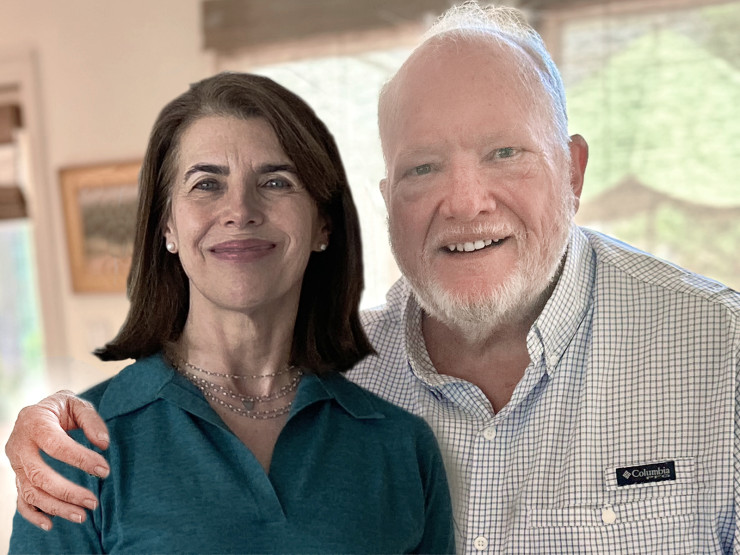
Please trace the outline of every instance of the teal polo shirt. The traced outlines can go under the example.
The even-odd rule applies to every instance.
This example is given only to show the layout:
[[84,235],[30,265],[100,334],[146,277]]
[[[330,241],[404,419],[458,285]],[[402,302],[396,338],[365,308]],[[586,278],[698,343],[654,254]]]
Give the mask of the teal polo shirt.
[[[138,361],[82,395],[94,403],[110,429],[111,446],[104,454],[110,463],[111,475],[102,481],[54,460],[49,463],[70,479],[96,492],[100,503],[82,525],[56,518],[51,532],[43,532],[15,514],[9,553],[454,553],[454,538],[449,492],[442,459],[433,434],[425,422],[335,374],[324,377],[303,376],[289,418],[276,443],[269,474],[213,410],[197,388],[171,368],[159,354]],[[72,436],[89,446],[77,429]]]

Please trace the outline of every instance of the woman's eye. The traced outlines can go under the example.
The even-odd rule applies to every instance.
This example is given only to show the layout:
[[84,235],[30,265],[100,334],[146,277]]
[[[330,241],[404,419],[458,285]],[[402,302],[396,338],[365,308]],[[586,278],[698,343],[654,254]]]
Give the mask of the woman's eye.
[[209,191],[217,190],[220,185],[218,181],[213,179],[202,179],[195,183],[194,188],[198,190]]
[[276,189],[283,189],[290,188],[294,185],[290,181],[280,178],[270,178],[264,182],[263,186],[267,188]]

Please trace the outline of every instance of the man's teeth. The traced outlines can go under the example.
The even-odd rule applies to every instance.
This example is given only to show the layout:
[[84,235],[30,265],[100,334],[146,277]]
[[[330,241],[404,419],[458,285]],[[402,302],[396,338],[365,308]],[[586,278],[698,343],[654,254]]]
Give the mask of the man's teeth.
[[486,239],[488,240],[478,240],[474,242],[469,242],[453,244],[447,245],[447,249],[451,252],[470,252],[482,249],[491,245],[492,244],[498,244],[502,239],[494,240]]

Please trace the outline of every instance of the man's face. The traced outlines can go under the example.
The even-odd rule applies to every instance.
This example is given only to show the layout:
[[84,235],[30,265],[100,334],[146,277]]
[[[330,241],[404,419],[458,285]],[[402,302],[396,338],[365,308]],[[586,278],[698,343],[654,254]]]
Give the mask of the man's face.
[[564,152],[556,146],[543,90],[535,78],[522,73],[523,58],[504,48],[463,42],[436,48],[427,44],[408,64],[392,102],[392,117],[382,118],[381,133],[388,174],[380,186],[388,209],[391,243],[399,266],[409,280],[425,310],[446,323],[471,328],[482,321],[494,327],[516,313],[536,308],[559,266],[580,189],[580,180],[571,187],[571,170]]

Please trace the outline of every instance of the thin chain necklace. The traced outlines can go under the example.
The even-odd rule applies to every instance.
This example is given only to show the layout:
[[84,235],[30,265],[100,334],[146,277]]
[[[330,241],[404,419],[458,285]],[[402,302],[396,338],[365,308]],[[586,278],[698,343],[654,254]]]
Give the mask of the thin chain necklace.
[[[286,396],[296,391],[300,382],[303,372],[299,369],[290,382],[276,391],[265,395],[250,396],[242,394],[224,386],[212,382],[182,367],[180,363],[188,369],[195,370],[207,375],[231,378],[250,378],[255,379],[273,376],[279,376],[296,369],[292,365],[276,372],[269,374],[249,376],[224,374],[207,371],[168,353],[167,357],[174,368],[198,388],[206,398],[239,415],[254,419],[272,419],[288,413],[292,406],[292,400],[283,406],[267,410],[254,410],[255,404],[273,401]],[[222,397],[227,397],[238,401],[241,405],[236,405]]]
[[295,369],[295,366],[289,365],[278,371],[266,374],[249,375],[218,373],[209,371],[194,365],[187,361],[178,357],[170,357],[175,359],[189,369],[207,375],[217,377],[232,379],[257,379],[273,377],[277,377],[290,372]]

